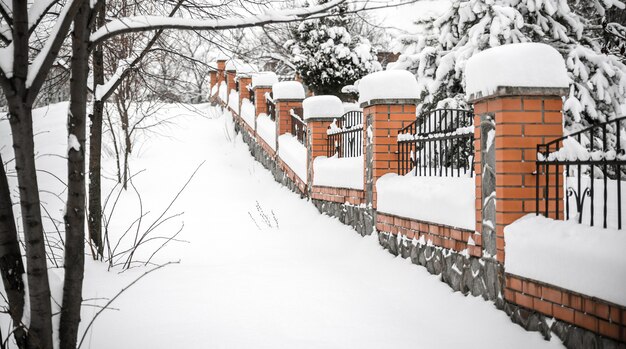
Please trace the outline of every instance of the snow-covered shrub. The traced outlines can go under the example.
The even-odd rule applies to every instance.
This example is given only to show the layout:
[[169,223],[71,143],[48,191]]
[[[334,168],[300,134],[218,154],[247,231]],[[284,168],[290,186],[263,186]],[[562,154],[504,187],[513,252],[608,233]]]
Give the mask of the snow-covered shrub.
[[291,53],[290,59],[305,84],[316,94],[339,94],[343,86],[351,84],[371,72],[382,69],[377,60],[376,51],[366,38],[349,32],[347,28],[351,17],[341,14],[347,10],[344,5],[335,10],[341,15],[334,17],[308,20],[301,23],[293,33],[294,39],[286,42],[285,46]]

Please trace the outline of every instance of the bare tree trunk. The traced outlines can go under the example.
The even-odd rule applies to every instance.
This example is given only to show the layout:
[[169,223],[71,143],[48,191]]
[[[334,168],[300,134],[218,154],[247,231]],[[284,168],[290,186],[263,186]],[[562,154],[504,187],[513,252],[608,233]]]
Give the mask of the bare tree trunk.
[[31,107],[22,102],[15,96],[9,103],[10,121],[13,137],[18,185],[20,193],[20,202],[25,239],[30,307],[31,311],[28,344],[28,348],[39,348],[52,349],[52,338],[51,305],[49,284],[41,215],[40,203],[34,155],[34,149]]
[[76,349],[82,299],[82,287],[84,274],[85,222],[85,157],[86,117],[86,90],[88,74],[89,54],[88,50],[90,9],[88,0],[83,0],[74,20],[72,39],[72,56],[70,88],[71,92],[70,110],[68,120],[68,131],[70,142],[68,149],[68,196],[66,205],[65,224],[66,231],[65,248],[65,273],[59,335],[61,349]]
[[28,40],[29,35],[27,1],[13,0],[13,45],[14,73],[12,81],[12,89],[4,88],[8,102],[17,176],[20,195],[20,203],[25,239],[30,308],[30,324],[28,334],[28,348],[52,349],[52,318],[50,292],[47,268],[46,256],[40,205],[40,201],[34,153],[34,139],[32,119],[32,102],[27,101],[26,79],[28,72],[28,64],[16,64],[20,62],[28,62],[29,47]]
[[[96,254],[95,259],[101,259],[103,256],[104,245],[102,235],[102,211],[101,188],[101,160],[104,101],[95,99],[91,118],[90,136],[89,183],[89,218],[88,223],[90,240],[96,247]],[[102,45],[97,45],[93,53],[93,60],[94,92],[98,85],[104,84],[104,74]],[[105,10],[106,6],[103,2],[98,9],[96,24],[97,28],[105,24]]]
[[21,322],[24,309],[24,296],[25,298],[23,278],[24,269],[12,207],[12,203],[8,183],[1,156],[0,157],[0,270],[5,291],[8,299],[10,316],[13,322],[14,336],[19,348],[25,348],[26,340],[26,334],[23,326]]

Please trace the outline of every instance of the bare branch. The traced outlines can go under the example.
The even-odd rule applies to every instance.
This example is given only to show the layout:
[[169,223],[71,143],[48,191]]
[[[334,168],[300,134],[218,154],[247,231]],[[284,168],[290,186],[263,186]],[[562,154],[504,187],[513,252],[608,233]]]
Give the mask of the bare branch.
[[121,18],[110,22],[93,33],[90,38],[92,45],[100,42],[109,38],[120,34],[164,29],[213,30],[219,30],[254,27],[275,23],[286,23],[300,21],[314,15],[322,13],[346,1],[347,0],[334,0],[322,5],[313,6],[306,8],[278,11],[271,14],[266,13],[244,18],[220,19],[201,19],[179,18],[152,16],[140,16]]
[[70,28],[74,17],[82,3],[83,0],[69,0],[64,7],[53,29],[53,33],[46,43],[44,47],[34,60],[28,73],[27,86],[29,89],[26,99],[27,104],[32,105],[36,98],[46,78],[47,74],[57,57],[60,49]]

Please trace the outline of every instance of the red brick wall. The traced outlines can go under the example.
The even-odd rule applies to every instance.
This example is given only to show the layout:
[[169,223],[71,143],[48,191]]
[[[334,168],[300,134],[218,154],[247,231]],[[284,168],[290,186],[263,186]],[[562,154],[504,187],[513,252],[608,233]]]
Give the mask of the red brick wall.
[[505,299],[510,302],[526,308],[594,332],[624,342],[626,341],[626,307],[621,306],[583,295],[551,285],[505,273]]
[[311,198],[313,199],[334,202],[342,204],[348,203],[351,205],[357,206],[365,203],[365,192],[362,190],[329,187],[319,186],[313,186],[311,192]]
[[[401,235],[405,236],[409,239],[419,239],[423,237],[425,241],[431,241],[433,245],[460,252],[466,249],[471,256],[482,257],[481,239],[481,235],[469,230],[460,229],[440,224],[432,223],[409,219],[379,212],[377,215],[376,229],[382,232],[388,232],[397,235]],[[470,237],[474,240],[475,245],[470,245],[467,243]]]

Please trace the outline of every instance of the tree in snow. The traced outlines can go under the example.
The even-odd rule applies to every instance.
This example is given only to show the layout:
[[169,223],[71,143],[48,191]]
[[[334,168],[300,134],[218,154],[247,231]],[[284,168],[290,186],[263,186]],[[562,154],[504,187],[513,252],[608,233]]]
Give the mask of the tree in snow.
[[[599,35],[594,32],[600,17],[610,8],[624,8],[624,4],[618,0],[600,1],[580,1],[576,8],[571,8],[566,0],[524,0],[513,2],[506,0],[473,0],[465,1],[455,0],[447,12],[427,23],[431,27],[427,36],[399,38],[405,46],[405,51],[393,68],[408,69],[416,73],[422,99],[418,110],[427,110],[439,107],[466,107],[464,91],[465,83],[464,67],[468,58],[480,51],[504,44],[524,42],[542,42],[553,46],[563,54],[571,81],[570,90],[564,104],[567,128],[573,130],[620,115],[620,106],[626,103],[626,67],[619,57],[602,52],[602,45],[594,38]],[[583,12],[586,16],[579,15],[576,10]]]
[[[293,33],[294,39],[285,43],[285,47],[289,50],[292,55],[290,59],[305,84],[317,95],[326,94],[339,95],[343,86],[352,84],[357,80],[370,73],[382,69],[376,58],[376,51],[367,39],[348,30],[349,24],[354,18],[348,13],[349,9],[348,4],[344,4],[334,9],[335,17],[308,20],[301,23]],[[321,5],[327,1],[320,1]]]
[[[9,313],[13,322],[13,333],[17,347],[52,349],[57,338],[59,348],[76,348],[82,303],[82,285],[84,273],[85,227],[85,144],[87,121],[87,99],[90,51],[110,38],[127,33],[172,29],[220,30],[256,26],[269,23],[298,21],[327,10],[342,2],[337,0],[322,6],[281,11],[271,11],[247,17],[203,13],[202,18],[186,18],[133,16],[109,19],[104,15],[97,20],[105,1],[71,0],[64,1],[50,0],[34,1],[0,1],[0,85],[7,101],[15,157],[14,161],[19,190],[19,210],[23,223],[27,276],[21,268],[21,255],[13,252],[22,250],[15,231],[7,224],[5,216],[0,227],[0,241],[4,247],[0,251],[2,263],[1,275],[9,281],[4,284],[9,304]],[[58,337],[54,335],[53,316],[40,195],[35,158],[32,109],[51,68],[56,61],[71,29],[70,90],[70,109],[68,114],[67,195],[64,217],[65,228],[63,297],[59,309],[60,313]],[[110,82],[112,86],[130,66],[126,65]],[[34,41],[43,42],[40,50],[30,50]],[[206,12],[208,7],[196,3],[198,9]],[[37,35],[39,26],[46,26],[41,36]],[[0,173],[4,177],[0,184],[4,185],[5,173]]]

